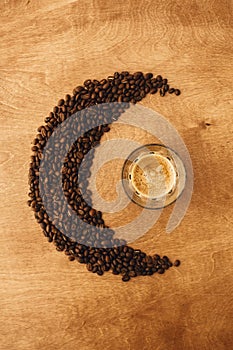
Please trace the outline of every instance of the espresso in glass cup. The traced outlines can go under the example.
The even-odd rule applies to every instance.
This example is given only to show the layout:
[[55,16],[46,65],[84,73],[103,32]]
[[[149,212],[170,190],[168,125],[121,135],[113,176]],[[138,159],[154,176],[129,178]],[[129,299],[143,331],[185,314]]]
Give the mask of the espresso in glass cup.
[[173,203],[181,194],[185,186],[186,174],[184,165],[178,154],[170,148],[160,144],[148,144],[138,148],[129,155],[124,163],[122,171],[122,181],[124,190],[130,199],[136,204],[149,209],[159,209],[167,206]]

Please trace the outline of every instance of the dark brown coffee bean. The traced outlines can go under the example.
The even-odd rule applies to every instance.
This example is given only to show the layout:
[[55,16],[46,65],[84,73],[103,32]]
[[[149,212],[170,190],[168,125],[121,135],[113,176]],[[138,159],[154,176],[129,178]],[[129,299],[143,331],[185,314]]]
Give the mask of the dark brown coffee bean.
[[147,95],[146,94],[144,90],[143,89],[140,93],[140,97],[143,98]]
[[87,100],[92,96],[88,93],[86,94],[82,94],[81,97],[83,100]]
[[100,79],[100,84],[103,85],[107,83],[107,80],[106,79],[102,79],[101,81]]
[[84,157],[83,153],[81,152],[77,152],[77,157],[82,160]]
[[124,282],[126,282],[130,280],[130,276],[126,274],[127,275],[123,275],[122,280]]
[[37,146],[33,146],[31,149],[33,150],[31,151],[37,152],[38,151],[38,147]]
[[151,95],[152,94],[153,94],[157,93],[158,89],[154,87],[150,90]]
[[175,91],[175,95],[178,96],[179,96],[181,92],[179,91],[181,90],[177,89]]
[[180,266],[180,260],[175,260],[175,263],[174,261],[173,266],[177,267]]
[[169,266],[165,264],[162,264],[161,267],[162,268],[165,270],[169,268]]
[[96,215],[96,210],[92,208],[89,213],[92,217]]
[[93,266],[92,271],[94,273],[96,273],[98,271],[98,267],[97,266]]
[[153,78],[153,74],[152,73],[149,73],[145,74],[145,79],[148,80],[152,78]]
[[165,93],[164,89],[160,89],[160,96],[163,97],[165,96]]
[[143,73],[139,71],[140,72],[136,72],[132,75],[136,78],[134,79],[137,79],[143,76]]
[[175,89],[174,88],[170,88],[168,92],[170,93],[168,94],[171,94],[175,92]]
[[156,81],[160,82],[161,81],[163,80],[161,75],[157,75],[156,77]]
[[58,102],[58,106],[60,106],[64,105],[64,101],[65,103],[64,99],[60,99]]
[[110,85],[111,84],[107,81],[103,86],[104,87],[102,88],[106,90]]
[[135,271],[130,271],[128,275],[130,276],[128,277],[136,277],[136,275],[137,275]]
[[117,86],[113,86],[112,89],[112,93],[116,93],[118,91],[118,87]]
[[91,80],[89,79],[88,79],[84,81],[84,86],[89,86],[91,84]]

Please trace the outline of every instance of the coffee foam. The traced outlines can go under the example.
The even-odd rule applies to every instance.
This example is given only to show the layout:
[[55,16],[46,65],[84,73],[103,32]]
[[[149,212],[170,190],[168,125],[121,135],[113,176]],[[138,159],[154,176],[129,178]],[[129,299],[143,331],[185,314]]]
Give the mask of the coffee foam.
[[176,173],[174,168],[170,160],[163,156],[158,154],[151,154],[143,155],[139,158],[132,164],[130,173],[131,175],[131,182],[134,189],[137,193],[144,197],[149,198],[160,198],[166,195],[171,191],[175,184],[176,180]]

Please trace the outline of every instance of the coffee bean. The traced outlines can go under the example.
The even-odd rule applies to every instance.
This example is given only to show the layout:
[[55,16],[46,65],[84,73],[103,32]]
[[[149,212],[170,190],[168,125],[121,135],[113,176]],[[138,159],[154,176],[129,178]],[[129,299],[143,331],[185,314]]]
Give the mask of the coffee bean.
[[177,267],[180,266],[180,260],[175,260],[175,263],[174,261],[173,266]]
[[60,99],[58,102],[58,106],[60,106],[64,105],[64,101],[65,103],[64,99]]
[[91,84],[91,80],[89,79],[88,79],[84,81],[84,86],[88,86],[87,87]]
[[153,94],[157,93],[158,89],[155,87],[153,87],[150,92],[152,94]]
[[91,217],[92,215],[92,217],[95,216],[96,212],[96,210],[92,208],[89,213]]
[[171,94],[175,92],[175,89],[174,88],[170,88],[168,92],[170,93],[168,94]]
[[139,71],[140,72],[135,72],[133,75],[135,79],[137,79],[141,77],[143,77],[143,73]]
[[97,266],[93,266],[92,271],[94,273],[96,273],[98,271],[98,267]]
[[157,75],[156,77],[156,81],[159,82],[163,80],[161,75]]
[[126,282],[130,280],[130,276],[126,274],[127,275],[123,275],[122,280],[124,282]]
[[163,97],[165,96],[165,93],[164,89],[160,89],[160,96]]
[[128,276],[131,277],[136,277],[137,276],[136,272],[132,270],[132,271],[129,272]]
[[81,99],[86,100],[90,99],[90,94],[89,93],[87,94],[83,94],[81,95]]
[[181,94],[180,90],[178,89],[175,90],[175,95],[178,96]]
[[93,267],[92,264],[88,263],[86,266],[87,270],[89,271],[93,271]]
[[83,153],[79,151],[78,153],[77,151],[77,157],[82,160],[84,156]]
[[149,73],[145,74],[145,79],[148,80],[152,78],[153,78],[153,74],[152,73]]

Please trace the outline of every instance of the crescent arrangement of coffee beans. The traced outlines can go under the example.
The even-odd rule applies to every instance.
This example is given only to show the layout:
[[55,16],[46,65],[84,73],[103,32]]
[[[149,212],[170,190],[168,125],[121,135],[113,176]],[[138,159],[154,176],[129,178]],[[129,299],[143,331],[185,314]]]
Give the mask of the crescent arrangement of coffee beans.
[[[118,73],[101,80],[86,80],[83,85],[75,88],[72,96],[66,94],[65,99],[59,100],[58,104],[45,120],[45,124],[38,128],[38,133],[33,142],[31,161],[29,172],[29,184],[30,188],[28,204],[34,212],[36,218],[49,242],[53,242],[58,251],[64,251],[71,261],[75,260],[86,265],[88,271],[101,275],[106,271],[111,271],[116,275],[120,274],[124,282],[129,281],[131,277],[150,275],[157,273],[162,274],[171,267],[180,265],[180,261],[171,262],[167,256],[149,255],[126,244],[126,240],[114,238],[114,231],[105,225],[101,211],[94,209],[91,205],[91,192],[87,189],[92,159],[88,158],[88,152],[99,144],[103,134],[109,131],[112,122],[117,120],[120,116],[131,103],[135,104],[145,98],[147,94],[154,94],[158,92],[162,97],[168,94],[180,95],[180,90],[169,86],[167,79],[163,79],[161,75],[154,77],[152,73],[144,74],[140,71],[133,74],[126,71]],[[85,109],[85,113],[79,117],[79,126],[82,131],[82,126],[89,128],[73,144],[67,152],[62,169],[62,189],[68,203],[79,219],[79,229],[69,221],[60,203],[56,199],[56,192],[51,190],[46,200],[57,214],[63,229],[57,228],[56,220],[51,221],[43,203],[39,185],[40,165],[43,158],[43,151],[54,130],[72,115]],[[43,182],[45,186],[48,181],[53,181],[53,174],[57,174],[61,171],[54,160],[54,154],[51,154],[51,169],[47,169]],[[61,138],[56,146],[60,149],[65,146],[65,138]],[[94,114],[90,107],[95,105],[96,109]],[[78,173],[82,165],[82,171]]]

